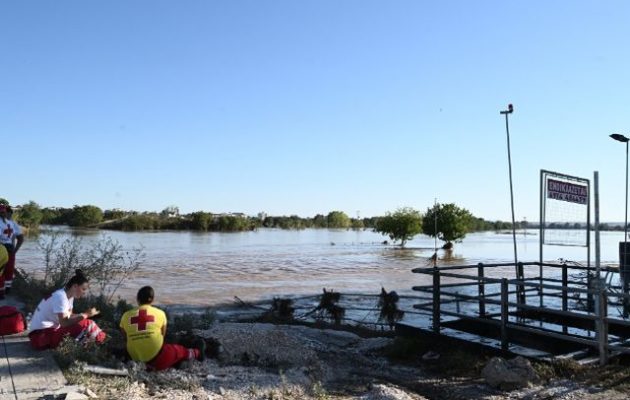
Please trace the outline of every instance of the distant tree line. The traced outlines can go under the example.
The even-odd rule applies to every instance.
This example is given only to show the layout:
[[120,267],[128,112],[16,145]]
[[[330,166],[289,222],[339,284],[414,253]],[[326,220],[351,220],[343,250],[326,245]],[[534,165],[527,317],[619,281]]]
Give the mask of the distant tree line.
[[247,216],[243,214],[221,214],[199,211],[188,214],[180,214],[178,207],[170,206],[159,212],[145,212],[114,210],[101,210],[98,206],[90,205],[75,206],[71,208],[42,208],[36,203],[32,201],[17,208],[16,220],[24,227],[37,229],[40,224],[51,225],[65,225],[73,227],[85,227],[129,231],[156,230],[181,230],[204,231],[231,232],[253,230],[263,227],[268,228],[293,229],[320,228],[351,229],[373,228],[376,218],[351,218],[341,211],[332,211],[326,215],[318,214],[311,218],[294,215],[288,216]]
[[[65,225],[73,227],[85,227],[129,231],[156,230],[183,230],[228,232],[254,230],[260,228],[298,229],[317,228],[348,229],[375,229],[379,220],[386,221],[389,215],[366,218],[352,218],[342,211],[332,211],[327,214],[318,214],[313,217],[301,217],[296,215],[284,216],[269,216],[262,214],[255,216],[247,216],[243,214],[221,214],[199,211],[188,214],[180,214],[177,206],[170,206],[159,212],[146,212],[114,210],[103,210],[93,205],[76,205],[71,208],[49,207],[42,207],[33,201],[15,207],[14,219],[28,230],[36,231],[41,224],[52,225]],[[471,215],[466,217],[469,232],[510,230],[513,224],[506,221],[490,221]],[[586,227],[584,223],[552,223],[547,223],[548,229],[577,229]],[[539,224],[525,221],[516,221],[516,229],[538,229]],[[600,223],[600,230],[623,230],[623,224]],[[432,216],[424,214],[424,218],[430,220]]]

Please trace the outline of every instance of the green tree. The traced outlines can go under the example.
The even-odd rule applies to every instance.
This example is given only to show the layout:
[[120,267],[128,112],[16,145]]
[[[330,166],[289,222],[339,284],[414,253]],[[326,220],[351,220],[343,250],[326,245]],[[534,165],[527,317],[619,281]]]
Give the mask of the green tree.
[[318,214],[313,217],[313,226],[316,228],[326,228],[327,226],[327,220],[325,216],[321,214]]
[[353,219],[355,218],[351,219],[351,225],[353,229],[362,229],[366,226],[364,226],[364,221],[361,219]]
[[115,209],[111,210],[106,210],[103,212],[103,216],[104,220],[114,220],[124,218],[126,214],[125,212],[119,209]]
[[327,224],[328,228],[346,228],[350,227],[351,222],[349,217],[345,213],[341,211],[331,211],[327,216]]
[[95,225],[101,222],[103,218],[103,212],[99,207],[91,205],[87,205],[83,206],[73,206],[72,214],[68,222],[69,225],[75,227],[85,227]]
[[437,204],[427,210],[422,229],[423,233],[432,237],[436,237],[440,240],[446,242],[442,248],[449,249],[453,247],[453,242],[461,241],[465,236],[470,231],[474,221],[473,215],[467,210],[459,207],[452,203],[447,204]]
[[191,214],[191,227],[193,230],[208,231],[209,228],[212,222],[213,217],[211,213],[207,213],[202,211],[198,211]]
[[38,229],[43,217],[43,213],[40,206],[34,201],[30,201],[29,203],[22,205],[19,211],[16,216],[16,220],[20,223],[19,224],[29,229]]
[[422,231],[422,222],[423,218],[420,212],[412,208],[407,207],[398,209],[393,213],[388,213],[383,217],[378,218],[375,223],[374,231],[384,235],[388,235],[392,241],[396,241],[400,240],[401,247],[404,247],[407,241],[411,240],[414,236]]

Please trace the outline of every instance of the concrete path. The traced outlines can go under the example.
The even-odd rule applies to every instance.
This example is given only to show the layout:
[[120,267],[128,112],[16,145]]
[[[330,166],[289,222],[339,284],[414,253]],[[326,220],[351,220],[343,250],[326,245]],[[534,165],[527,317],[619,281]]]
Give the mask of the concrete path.
[[[66,387],[66,381],[60,369],[54,360],[50,351],[36,351],[31,348],[26,332],[19,334],[0,337],[0,400],[63,399],[67,398],[65,394],[72,391],[71,387]],[[4,300],[0,300],[0,305],[12,305],[22,310],[23,305],[15,300],[11,295]]]

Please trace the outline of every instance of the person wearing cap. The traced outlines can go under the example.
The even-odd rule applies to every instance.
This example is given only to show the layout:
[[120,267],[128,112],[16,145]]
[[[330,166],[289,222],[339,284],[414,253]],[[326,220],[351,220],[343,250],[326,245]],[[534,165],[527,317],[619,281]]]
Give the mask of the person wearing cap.
[[13,281],[15,268],[16,254],[24,242],[24,236],[19,225],[13,220],[13,209],[8,205],[5,206],[6,220],[9,226],[7,232],[10,236],[11,242],[10,246],[6,247],[9,254],[9,260],[4,271],[4,289],[6,295],[11,291]]
[[167,369],[183,361],[196,359],[201,361],[205,360],[205,343],[201,337],[197,339],[197,348],[187,348],[181,345],[165,343],[164,338],[166,334],[167,321],[166,314],[157,307],[152,306],[154,298],[154,291],[152,287],[146,286],[140,289],[137,294],[138,307],[128,311],[122,316],[119,326],[126,341],[127,352],[132,360],[146,363],[148,369],[157,371]]

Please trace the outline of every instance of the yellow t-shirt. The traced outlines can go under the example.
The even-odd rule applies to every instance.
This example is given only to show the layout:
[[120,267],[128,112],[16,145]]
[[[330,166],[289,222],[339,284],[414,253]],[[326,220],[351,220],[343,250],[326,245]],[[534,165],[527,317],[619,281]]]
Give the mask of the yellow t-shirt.
[[136,361],[146,362],[151,360],[158,354],[162,347],[164,340],[162,333],[162,327],[167,325],[167,321],[165,313],[161,310],[150,305],[143,305],[126,312],[122,317],[120,323],[120,327],[125,331],[127,339],[127,350],[131,358]]
[[3,245],[0,245],[0,273],[2,273],[4,269],[5,265],[8,261],[9,258],[8,253],[6,249]]

